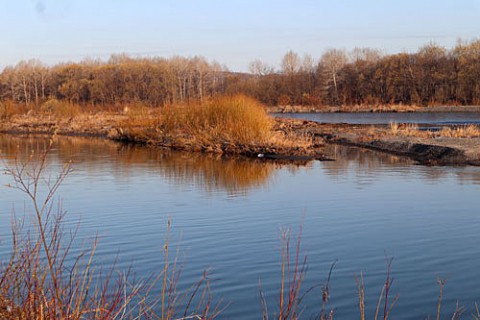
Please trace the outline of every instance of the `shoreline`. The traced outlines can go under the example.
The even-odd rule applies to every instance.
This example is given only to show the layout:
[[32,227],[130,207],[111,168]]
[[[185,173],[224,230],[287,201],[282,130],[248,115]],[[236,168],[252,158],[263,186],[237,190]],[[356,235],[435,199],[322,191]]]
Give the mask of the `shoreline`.
[[[128,143],[180,151],[191,152],[224,154],[229,156],[237,155],[252,158],[266,159],[278,161],[309,161],[313,160],[326,161],[332,160],[324,155],[321,146],[313,145],[307,147],[301,143],[288,146],[265,144],[242,144],[229,141],[217,143],[212,143],[201,141],[179,135],[174,137],[163,135],[153,127],[140,126],[136,127],[127,126],[122,122],[127,119],[127,115],[116,113],[103,113],[99,115],[81,115],[74,118],[55,119],[43,116],[21,116],[0,123],[0,134],[25,135],[51,135],[93,137],[106,139],[123,143]],[[285,133],[276,123],[273,129],[274,132]],[[129,132],[140,128],[143,134],[133,134]],[[289,133],[297,136],[298,132],[289,132]]]
[[290,113],[294,114],[309,113],[444,113],[448,112],[449,113],[465,112],[480,113],[480,106],[473,105],[469,106],[455,106],[443,105],[427,107],[411,105],[363,105],[359,106],[270,106],[266,107],[268,113],[272,114],[279,113],[289,114]]
[[74,118],[64,119],[56,119],[41,116],[33,117],[22,116],[0,123],[0,133],[7,134],[53,134],[69,136],[97,137],[120,142],[151,146],[161,148],[191,152],[215,153],[229,155],[236,155],[278,161],[305,161],[318,160],[323,161],[334,160],[326,157],[323,149],[326,144],[335,144],[363,148],[408,157],[423,165],[480,166],[480,137],[468,138],[450,138],[436,137],[430,138],[401,135],[393,135],[388,127],[382,126],[339,124],[323,124],[312,121],[288,118],[274,118],[275,123],[273,130],[285,137],[297,137],[310,140],[308,146],[301,143],[289,146],[245,144],[238,144],[231,142],[210,144],[197,142],[193,140],[180,137],[173,139],[156,132],[154,128],[149,128],[152,134],[146,135],[129,135],[121,124],[127,117],[122,114],[103,114],[101,115],[82,115]]
[[431,138],[402,135],[394,135],[389,128],[383,125],[374,126],[370,125],[346,124],[327,124],[304,120],[281,118],[276,118],[277,121],[283,122],[294,130],[302,130],[311,135],[315,139],[322,139],[323,143],[357,147],[401,156],[407,157],[423,165],[440,166],[464,166],[469,165],[476,166],[480,166],[480,137],[470,138],[459,138],[435,137]]

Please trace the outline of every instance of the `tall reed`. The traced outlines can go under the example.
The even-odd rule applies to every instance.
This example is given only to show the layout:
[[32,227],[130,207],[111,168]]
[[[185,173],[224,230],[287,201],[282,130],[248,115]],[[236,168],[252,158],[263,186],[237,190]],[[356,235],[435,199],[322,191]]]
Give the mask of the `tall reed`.
[[163,113],[162,128],[166,134],[175,135],[179,133],[183,133],[200,140],[210,141],[214,143],[231,142],[242,144],[257,143],[264,143],[269,136],[273,123],[272,119],[268,116],[265,109],[260,103],[253,99],[242,95],[228,96],[217,97],[207,100],[202,103],[195,103],[187,105],[181,105],[166,107]]

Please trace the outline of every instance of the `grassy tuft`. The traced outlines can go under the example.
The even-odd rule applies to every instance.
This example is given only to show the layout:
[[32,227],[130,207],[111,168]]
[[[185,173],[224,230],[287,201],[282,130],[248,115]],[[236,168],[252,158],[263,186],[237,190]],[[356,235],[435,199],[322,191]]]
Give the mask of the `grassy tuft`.
[[5,101],[0,104],[0,119],[3,120],[9,120],[15,113],[16,115],[16,109],[14,103],[10,101]]
[[394,135],[395,136],[410,136],[424,138],[428,138],[432,137],[432,133],[431,131],[419,130],[419,128],[417,124],[405,124],[391,123],[390,126],[390,134]]
[[467,138],[480,137],[480,129],[478,126],[474,125],[470,125],[466,126],[458,127],[454,128],[446,127],[441,130],[437,133],[438,135],[443,137],[462,138]]
[[60,101],[54,98],[52,98],[43,103],[40,107],[40,112],[57,118],[74,118],[82,113],[82,109],[80,105],[70,102]]
[[14,116],[18,114],[23,114],[27,113],[28,109],[24,104],[17,104],[14,102],[10,100],[5,100],[7,101],[0,101],[0,119],[3,120],[9,120]]
[[267,114],[263,105],[253,99],[241,95],[230,97],[217,97],[199,104],[176,106],[171,106],[164,109],[162,120],[162,127],[165,133],[169,135],[185,134],[187,136],[213,143],[222,143],[227,142],[240,144],[265,143],[270,133],[273,123],[271,119]]
[[406,136],[422,138],[438,138],[442,137],[457,138],[471,138],[480,137],[480,129],[477,125],[472,125],[456,127],[445,127],[438,131],[419,130],[418,125],[414,124],[405,124],[391,123],[389,127],[389,134],[396,136]]

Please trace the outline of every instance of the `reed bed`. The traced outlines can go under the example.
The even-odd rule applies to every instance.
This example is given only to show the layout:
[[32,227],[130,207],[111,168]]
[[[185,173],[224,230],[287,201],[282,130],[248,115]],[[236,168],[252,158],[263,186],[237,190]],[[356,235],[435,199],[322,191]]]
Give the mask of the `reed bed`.
[[10,100],[5,100],[7,101],[0,101],[0,120],[8,121],[9,120],[16,115],[23,114],[25,114],[28,110],[28,108],[24,105],[19,105]]
[[389,127],[389,131],[388,133],[395,136],[405,136],[414,137],[425,138],[429,138],[433,137],[433,132],[424,130],[419,130],[419,128],[417,124],[406,124],[390,123]]
[[38,110],[39,113],[52,117],[60,119],[67,118],[74,118],[80,115],[85,112],[80,105],[70,102],[62,101],[52,98],[42,104]]
[[480,129],[478,126],[474,125],[467,125],[469,126],[465,126],[453,128],[447,127],[441,129],[437,134],[442,137],[461,138],[471,138],[480,137]]
[[333,105],[285,105],[269,106],[267,107],[270,112],[277,113],[299,113],[320,112],[324,112],[328,113],[333,112],[347,112],[360,113],[373,112],[378,113],[393,112],[408,113],[428,110],[428,107],[424,107],[413,104],[372,104],[364,103],[366,104],[343,105],[339,106]]
[[388,133],[395,136],[404,136],[424,138],[439,138],[443,137],[454,138],[475,138],[480,137],[480,130],[479,126],[475,125],[471,125],[452,127],[444,127],[440,130],[436,131],[420,130],[417,124],[406,124],[390,123]]
[[377,113],[394,112],[406,113],[419,111],[420,110],[425,109],[425,107],[421,107],[417,105],[413,104],[408,105],[402,104],[380,104],[370,105],[367,104],[363,105],[345,105],[340,107],[340,111],[345,112],[373,112]]
[[260,103],[253,99],[241,95],[230,97],[217,97],[199,104],[172,106],[165,108],[162,114],[162,128],[166,135],[184,134],[197,139],[210,141],[214,143],[225,142],[232,142],[240,144],[265,143],[273,126],[273,121],[267,114],[264,107]]
[[195,151],[222,152],[226,150],[234,153],[250,148],[256,149],[264,147],[289,148],[308,148],[312,146],[312,137],[297,135],[292,133],[274,130],[274,119],[267,114],[265,106],[253,99],[243,95],[215,97],[204,101],[185,104],[172,105],[161,108],[151,109],[142,113],[127,111],[127,117],[119,126],[119,138],[124,140],[142,142],[163,145],[168,145]]

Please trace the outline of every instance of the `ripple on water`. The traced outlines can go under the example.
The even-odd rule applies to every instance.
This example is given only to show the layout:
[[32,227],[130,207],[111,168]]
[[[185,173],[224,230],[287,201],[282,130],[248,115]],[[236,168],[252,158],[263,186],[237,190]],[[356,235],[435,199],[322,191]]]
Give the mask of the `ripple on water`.
[[[185,155],[149,149],[125,147],[99,140],[61,140],[51,157],[51,163],[59,165],[69,156],[76,158],[75,170],[59,191],[68,212],[66,223],[73,227],[80,219],[79,243],[98,234],[101,241],[97,252],[98,262],[108,264],[118,258],[118,267],[123,268],[133,264],[138,277],[147,276],[161,270],[168,217],[172,219],[171,249],[180,248],[180,260],[183,264],[181,288],[186,288],[200,278],[204,270],[209,268],[214,294],[230,304],[222,318],[251,319],[260,317],[258,285],[260,279],[272,314],[278,302],[281,253],[280,228],[291,227],[293,245],[302,224],[302,252],[307,255],[309,269],[303,288],[308,288],[325,282],[331,263],[338,259],[331,281],[331,307],[335,307],[338,319],[358,317],[355,276],[363,271],[365,277],[368,313],[372,313],[385,276],[385,254],[394,258],[392,269],[395,280],[392,292],[401,295],[394,310],[395,319],[423,318],[434,314],[438,295],[437,275],[447,278],[445,293],[445,310],[451,310],[457,297],[471,310],[474,301],[479,299],[474,279],[478,279],[480,267],[478,252],[480,218],[478,214],[480,170],[474,167],[458,168],[415,166],[408,160],[353,148],[334,147],[336,162],[315,162],[306,167],[273,164],[265,162]],[[20,196],[10,190],[0,189],[0,228],[3,244],[7,243],[9,213],[13,202],[23,201]],[[305,300],[307,307],[304,314],[314,314],[319,302],[319,290],[315,289]],[[32,142],[0,137],[0,145]],[[7,184],[9,177],[1,175],[0,184]],[[0,252],[4,257],[9,250],[2,245]]]

